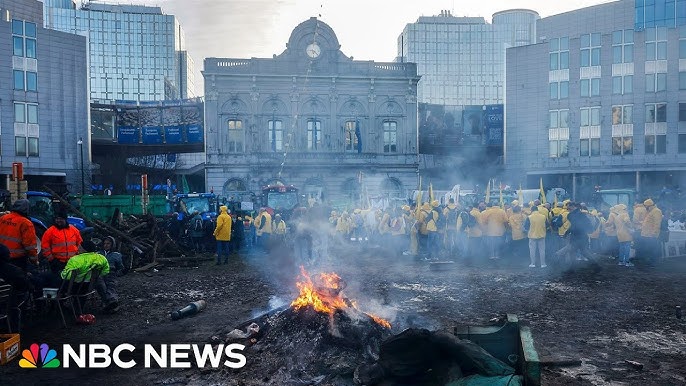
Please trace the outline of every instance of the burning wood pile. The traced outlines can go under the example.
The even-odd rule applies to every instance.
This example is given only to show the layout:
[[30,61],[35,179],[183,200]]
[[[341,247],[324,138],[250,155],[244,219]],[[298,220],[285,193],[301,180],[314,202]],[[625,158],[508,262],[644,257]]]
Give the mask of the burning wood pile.
[[[450,334],[419,329],[408,329],[397,335],[391,337],[391,326],[388,321],[359,309],[355,302],[342,294],[347,285],[336,273],[322,273],[312,277],[301,267],[301,280],[296,283],[299,294],[291,304],[248,321],[228,333],[224,331],[212,338],[215,343],[242,343],[250,348],[246,351],[247,365],[239,370],[229,370],[232,378],[240,377],[242,385],[374,385],[387,386],[396,385],[429,386],[522,385],[522,379],[511,366],[495,358],[478,345]],[[219,374],[226,379],[226,374]]]
[[246,322],[224,336],[226,342],[244,344],[251,347],[248,356],[248,364],[240,371],[241,379],[254,379],[254,385],[305,385],[314,384],[329,385],[352,384],[353,373],[359,364],[376,360],[381,341],[391,335],[389,322],[378,316],[361,311],[355,302],[343,294],[346,284],[336,273],[323,273],[312,277],[301,267],[301,280],[296,283],[300,294],[291,304]]

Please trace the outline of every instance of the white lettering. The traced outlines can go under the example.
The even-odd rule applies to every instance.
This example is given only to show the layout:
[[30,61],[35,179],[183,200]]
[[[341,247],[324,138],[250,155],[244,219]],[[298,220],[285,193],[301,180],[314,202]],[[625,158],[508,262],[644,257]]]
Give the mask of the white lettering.
[[123,362],[120,358],[121,351],[127,351],[132,352],[136,349],[133,345],[125,343],[117,346],[114,350],[112,355],[114,364],[120,368],[126,369],[134,367],[136,363],[133,359],[127,362]]
[[[105,368],[109,367],[111,363],[110,350],[109,346],[104,344],[89,344],[89,368]],[[98,361],[98,359],[102,359],[102,361]]]
[[247,362],[246,358],[243,354],[237,353],[232,352],[235,351],[243,351],[245,347],[244,345],[233,343],[235,344],[230,344],[225,347],[225,353],[228,358],[238,360],[238,362],[233,362],[227,359],[224,363],[225,366],[235,369],[242,368]]
[[171,353],[170,356],[170,368],[191,368],[191,362],[186,362],[180,361],[189,359],[189,353],[185,352],[191,349],[191,344],[170,344]]
[[196,362],[197,368],[204,368],[206,362],[209,358],[210,363],[213,368],[219,367],[222,354],[224,348],[223,344],[218,345],[217,350],[213,352],[212,346],[208,344],[204,345],[202,353],[200,351],[198,345],[193,345],[193,350]]
[[144,355],[145,359],[144,362],[145,368],[150,368],[151,358],[154,359],[158,366],[162,368],[167,368],[167,345],[162,343],[161,347],[161,351],[159,353],[154,349],[152,345],[146,344],[144,347]]
[[64,344],[62,349],[63,355],[62,362],[63,368],[70,368],[70,359],[73,360],[77,367],[82,368],[86,368],[86,348],[84,344],[79,344],[79,353],[77,354],[69,344]]

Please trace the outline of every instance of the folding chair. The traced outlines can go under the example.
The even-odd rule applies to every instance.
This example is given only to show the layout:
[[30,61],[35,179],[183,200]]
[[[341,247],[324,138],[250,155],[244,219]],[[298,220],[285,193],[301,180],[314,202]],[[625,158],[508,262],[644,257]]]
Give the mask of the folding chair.
[[97,284],[97,281],[100,277],[101,271],[96,268],[92,268],[89,273],[90,280],[86,289],[84,293],[76,293],[72,296],[76,302],[78,308],[79,314],[83,314],[82,299],[84,304],[90,300],[94,299],[95,295],[98,291],[94,288]]
[[11,333],[10,314],[11,305],[10,303],[11,299],[12,285],[0,285],[0,321],[5,319],[7,327],[9,333]]
[[38,301],[43,301],[47,304],[53,301],[57,305],[63,324],[65,328],[67,327],[66,320],[62,308],[62,302],[69,301],[74,318],[76,320],[76,316],[72,299],[73,295],[74,282],[77,276],[77,271],[73,270],[68,280],[63,280],[61,284],[55,297],[54,298],[42,296],[33,300]]

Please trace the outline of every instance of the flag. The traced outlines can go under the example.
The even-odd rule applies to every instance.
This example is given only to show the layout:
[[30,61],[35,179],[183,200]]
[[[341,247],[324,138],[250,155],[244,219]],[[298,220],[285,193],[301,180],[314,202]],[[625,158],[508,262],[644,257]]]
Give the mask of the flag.
[[540,179],[540,198],[541,204],[545,204],[546,202],[546,198],[544,189],[542,180],[542,176]]
[[182,187],[183,193],[189,193],[190,191],[188,183],[185,175],[182,175]]
[[432,187],[432,183],[430,183],[429,190],[429,203],[432,204],[434,200],[434,196]]
[[417,216],[419,215],[422,198],[421,181],[421,175],[419,178],[419,183],[417,196],[416,201],[415,216]]
[[502,183],[499,188],[499,202],[501,209],[504,208],[503,194],[502,191]]
[[488,204],[490,200],[490,197],[491,183],[490,179],[489,179],[486,190],[485,195],[485,203]]
[[522,206],[524,205],[523,198],[523,193],[522,188],[520,183],[518,194],[518,200],[520,204],[520,206]]
[[357,150],[358,154],[362,152],[362,145],[361,132],[359,120],[356,120],[355,123],[355,135],[357,139]]

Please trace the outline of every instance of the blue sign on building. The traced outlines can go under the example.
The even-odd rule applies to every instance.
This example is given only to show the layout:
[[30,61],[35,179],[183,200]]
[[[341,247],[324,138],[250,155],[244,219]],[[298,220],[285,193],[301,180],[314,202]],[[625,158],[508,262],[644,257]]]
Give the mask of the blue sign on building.
[[152,127],[148,126],[149,127],[143,127],[142,132],[142,144],[163,144],[162,131],[161,127],[153,126]]
[[182,126],[165,126],[164,131],[165,129],[165,143],[170,144],[181,144],[183,141],[182,130]]
[[496,105],[486,105],[484,111],[484,116],[483,120],[485,129],[486,143],[489,146],[503,146],[504,132],[504,107],[501,103]]
[[187,127],[187,142],[190,143],[202,143],[204,140],[204,136],[202,126],[198,125],[190,125],[188,126]]
[[138,144],[140,139],[140,129],[136,127],[130,126],[117,126],[117,132],[118,143],[123,144]]

